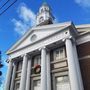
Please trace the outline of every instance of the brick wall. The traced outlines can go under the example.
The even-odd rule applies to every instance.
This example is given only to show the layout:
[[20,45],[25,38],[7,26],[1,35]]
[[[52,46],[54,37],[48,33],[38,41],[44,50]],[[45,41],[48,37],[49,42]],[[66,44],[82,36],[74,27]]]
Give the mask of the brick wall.
[[83,90],[90,90],[90,58],[86,57],[90,55],[90,42],[88,42],[77,46],[77,50],[79,58],[82,58],[78,61],[80,62],[80,66],[83,80],[84,87],[85,89]]

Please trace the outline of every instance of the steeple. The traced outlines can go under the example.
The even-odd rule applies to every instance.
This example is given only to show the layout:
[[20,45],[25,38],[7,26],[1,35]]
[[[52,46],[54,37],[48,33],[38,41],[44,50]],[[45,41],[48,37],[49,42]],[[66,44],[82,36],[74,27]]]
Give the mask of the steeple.
[[37,19],[36,24],[41,26],[42,25],[52,24],[54,19],[53,15],[51,13],[51,9],[48,4],[44,2],[40,8],[39,7],[39,11],[36,17],[36,21]]

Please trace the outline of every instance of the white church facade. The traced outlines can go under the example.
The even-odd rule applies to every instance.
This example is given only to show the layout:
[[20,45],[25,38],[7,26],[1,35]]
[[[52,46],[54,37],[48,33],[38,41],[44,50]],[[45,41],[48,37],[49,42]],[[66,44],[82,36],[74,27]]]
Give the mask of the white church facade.
[[[82,71],[80,70],[84,70],[82,64],[79,63],[82,62],[82,58],[84,58],[88,60],[88,63],[90,63],[90,25],[79,25],[75,26],[72,22],[65,22],[63,23],[53,24],[53,20],[54,18],[51,13],[50,7],[45,3],[40,7],[39,12],[36,18],[37,18],[36,26],[31,28],[30,30],[26,32],[22,38],[18,41],[7,51],[8,59],[8,68],[5,86],[4,90],[90,90],[90,89],[89,87],[90,86],[84,86],[86,85],[84,82],[84,75]],[[84,48],[86,44],[87,42],[88,44],[89,49],[84,52],[87,52],[88,50],[88,53],[81,57],[79,57],[81,53],[77,53],[80,51],[86,48],[79,49],[79,46],[84,44]],[[89,89],[84,89],[87,87],[89,88]]]

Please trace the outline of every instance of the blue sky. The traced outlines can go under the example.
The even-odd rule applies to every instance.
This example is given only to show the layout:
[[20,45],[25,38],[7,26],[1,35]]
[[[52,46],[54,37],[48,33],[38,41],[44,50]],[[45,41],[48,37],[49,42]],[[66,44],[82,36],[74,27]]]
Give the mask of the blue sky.
[[[89,24],[90,22],[90,0],[17,0],[17,2],[3,14],[0,17],[0,49],[2,52],[2,58],[3,62],[5,65],[3,69],[3,77],[4,79],[6,75],[7,65],[5,62],[5,61],[7,58],[7,57],[5,53],[21,36],[22,38],[22,36],[30,27],[35,25],[35,18],[39,8],[44,1],[45,1],[49,4],[52,9],[52,13],[56,19],[56,20],[59,24],[60,22],[73,21],[75,25],[76,24]],[[0,86],[0,90],[2,90],[1,88]]]

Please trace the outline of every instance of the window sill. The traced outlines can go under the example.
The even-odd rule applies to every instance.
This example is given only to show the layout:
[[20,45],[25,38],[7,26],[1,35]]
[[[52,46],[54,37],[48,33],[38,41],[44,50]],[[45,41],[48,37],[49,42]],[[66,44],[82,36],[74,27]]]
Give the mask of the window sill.
[[63,58],[58,60],[55,61],[55,60],[50,63],[53,64],[61,62],[67,61],[67,58]]

